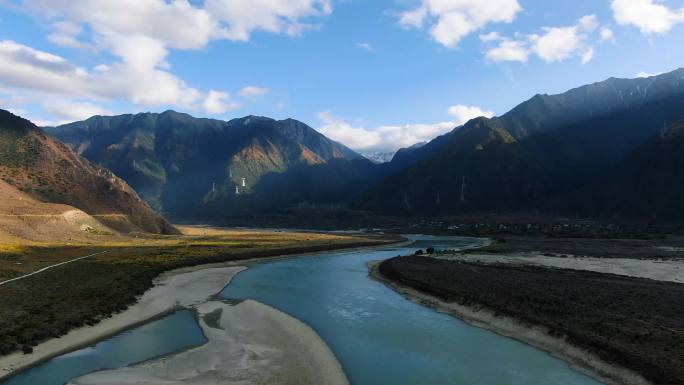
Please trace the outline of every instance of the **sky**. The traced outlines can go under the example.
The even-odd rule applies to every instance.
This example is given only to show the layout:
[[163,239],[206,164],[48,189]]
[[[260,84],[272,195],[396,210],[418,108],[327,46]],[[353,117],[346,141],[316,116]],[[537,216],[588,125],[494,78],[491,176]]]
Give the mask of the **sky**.
[[0,106],[43,126],[81,120],[97,114],[108,115],[172,109],[196,116],[227,120],[248,115],[298,119],[359,152],[388,152],[436,137],[474,117],[500,115],[538,93],[559,93],[578,86],[614,77],[648,76],[684,67],[684,0],[206,0],[0,0]]

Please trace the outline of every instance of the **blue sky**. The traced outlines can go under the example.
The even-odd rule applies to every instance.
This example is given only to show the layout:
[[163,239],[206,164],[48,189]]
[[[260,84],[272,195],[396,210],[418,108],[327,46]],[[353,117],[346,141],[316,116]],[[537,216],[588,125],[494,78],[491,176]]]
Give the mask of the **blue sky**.
[[94,114],[112,114],[173,109],[199,116],[227,119],[252,114],[279,118],[294,117],[361,152],[391,151],[441,134],[477,115],[501,114],[537,93],[555,93],[613,76],[630,77],[673,70],[684,65],[684,1],[622,0],[543,1],[539,0],[225,0],[184,1],[138,0],[0,0],[0,106],[45,125],[83,119]]

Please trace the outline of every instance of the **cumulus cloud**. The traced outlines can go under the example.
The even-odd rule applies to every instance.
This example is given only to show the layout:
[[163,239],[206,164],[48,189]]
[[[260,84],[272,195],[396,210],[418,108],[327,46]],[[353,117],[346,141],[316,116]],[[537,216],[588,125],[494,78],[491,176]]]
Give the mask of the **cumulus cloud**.
[[254,98],[266,95],[270,93],[271,89],[269,88],[253,86],[246,86],[239,91],[239,95],[245,98]]
[[475,0],[422,0],[418,7],[400,13],[399,23],[406,28],[422,28],[428,23],[431,37],[443,46],[450,48],[455,48],[464,37],[486,26],[491,23],[512,22],[522,9],[517,0],[489,0],[485,1]]
[[656,76],[663,74],[663,72],[659,72],[651,73],[644,71],[642,71],[636,74],[635,75],[636,78],[646,78]]
[[239,104],[232,99],[229,93],[212,90],[210,90],[206,98],[203,103],[203,107],[208,113],[215,114],[221,114],[227,111],[239,108]]
[[604,41],[615,42],[614,32],[609,28],[605,27],[603,28],[602,28],[600,33],[601,41]]
[[48,35],[48,40],[57,45],[62,46],[79,49],[95,49],[95,46],[78,40],[78,36],[82,33],[82,28],[80,25],[67,21],[59,21],[52,24],[54,32]]
[[583,53],[582,52],[581,61],[582,65],[586,64],[592,60],[594,55],[595,51],[593,47],[587,47]]
[[485,117],[490,118],[494,116],[494,112],[481,109],[480,107],[472,106],[468,106],[459,104],[452,106],[448,109],[448,113],[456,119],[454,123],[457,125],[461,125],[472,119],[479,117]]
[[660,34],[668,32],[677,24],[684,22],[684,7],[677,9],[673,9],[654,0],[611,0],[611,7],[614,17],[618,24],[623,25],[631,25],[639,28],[642,33],[647,34]]
[[68,122],[83,120],[96,115],[113,115],[112,111],[100,107],[88,102],[76,102],[65,100],[49,100],[43,103],[43,105],[47,111],[60,118],[61,119],[60,124]]
[[275,33],[285,33],[291,35],[299,35],[304,31],[313,27],[313,25],[304,21],[305,19],[327,15],[332,12],[331,0],[252,0],[248,1],[240,0],[205,0],[205,9],[222,25],[217,35],[231,40],[248,41],[252,33],[259,30]]
[[81,77],[85,75],[86,71],[73,65],[61,57],[7,40],[2,40],[0,44],[0,60],[3,64],[0,68],[0,81],[5,87],[36,88],[58,91],[71,88],[68,79]]
[[497,46],[488,50],[485,56],[488,60],[496,62],[507,61],[527,62],[530,53],[527,42],[507,39],[502,39]]
[[335,116],[328,111],[321,112],[318,116],[322,124],[317,130],[325,135],[358,151],[390,152],[422,142],[428,141],[438,136],[446,133],[463,124],[469,120],[481,116],[492,117],[494,113],[477,107],[461,105],[454,105],[449,108],[448,113],[455,118],[450,121],[422,124],[386,125],[373,128],[367,128],[352,124],[339,117]]
[[116,44],[117,37],[136,36],[144,36],[157,41],[167,47],[178,49],[200,49],[213,39],[225,39],[237,41],[248,41],[255,31],[296,35],[313,26],[308,20],[330,14],[332,8],[329,0],[252,0],[248,2],[240,0],[206,0],[202,6],[192,4],[185,0],[168,1],[164,0],[100,0],[96,2],[89,0],[23,0],[22,4],[31,11],[59,22],[73,24],[65,28],[59,28],[59,24],[53,24],[58,32],[67,35],[76,36],[81,32],[80,25],[86,25],[103,38],[99,43]]
[[137,56],[130,62],[117,62],[110,66],[100,66],[91,70],[76,66],[62,57],[28,47],[9,40],[0,41],[0,60],[3,64],[0,68],[0,84],[15,89],[54,93],[76,98],[121,99],[144,105],[158,105],[167,104],[191,107],[204,96],[197,90],[188,86],[180,79],[169,72],[144,65],[150,60],[144,58],[158,54],[153,53]]
[[317,130],[325,135],[354,149],[366,149],[371,148],[377,145],[381,142],[382,138],[379,132],[352,125],[341,118],[333,115],[330,111],[323,111],[318,114],[318,118],[321,120],[322,124]]
[[501,37],[499,33],[494,31],[485,34],[481,34],[479,37],[481,41],[486,42],[496,41],[501,39]]
[[[226,91],[215,90],[204,92],[191,86],[174,74],[166,59],[171,50],[196,50],[204,48],[213,40],[249,41],[254,32],[260,31],[279,34],[298,35],[307,29],[315,27],[314,20],[332,12],[330,0],[254,0],[247,2],[239,0],[207,0],[200,4],[182,0],[101,0],[96,2],[88,0],[22,0],[16,5],[49,23],[50,29],[47,39],[58,46],[110,53],[116,60],[91,68],[82,68],[61,57],[11,41],[0,41],[0,85],[18,90],[55,93],[73,98],[116,99],[147,106],[168,105],[192,109],[203,109],[210,113],[220,113],[237,107]],[[265,88],[246,88],[246,94],[264,92]]]
[[[497,42],[496,46],[489,48],[485,55],[488,60],[495,62],[510,61],[527,62],[530,56],[534,55],[547,62],[559,62],[578,56],[584,65],[593,59],[595,50],[590,41],[596,35],[599,24],[595,15],[586,15],[579,19],[575,25],[563,27],[545,27],[540,34],[519,35],[514,38],[503,37],[498,35],[484,35],[488,38],[480,39],[485,42]],[[604,36],[611,30],[605,29],[598,33],[601,41],[607,40]],[[612,30],[608,37],[612,39]]]
[[547,62],[563,61],[579,51],[582,45],[582,39],[576,27],[565,27],[561,28],[548,28],[543,35],[533,35],[531,39],[533,43],[531,51]]

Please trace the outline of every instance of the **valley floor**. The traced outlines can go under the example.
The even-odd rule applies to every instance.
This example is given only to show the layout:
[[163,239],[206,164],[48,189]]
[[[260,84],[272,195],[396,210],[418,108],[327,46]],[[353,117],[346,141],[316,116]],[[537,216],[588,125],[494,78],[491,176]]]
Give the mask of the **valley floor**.
[[[0,254],[0,282],[58,263],[102,251],[107,252],[56,267],[0,286],[0,369],[4,370],[0,377],[28,364],[74,348],[122,328],[168,311],[175,304],[159,298],[140,310],[138,300],[154,286],[154,280],[167,271],[221,263],[245,263],[251,259],[284,256],[346,248],[364,247],[395,242],[401,238],[366,235],[342,235],[295,232],[230,230],[202,227],[180,227],[185,234],[178,236],[129,235],[122,241],[104,241],[100,244],[31,244],[23,246],[7,245]],[[78,338],[76,343],[59,337],[71,334],[75,330],[88,330],[86,338]],[[137,309],[135,319],[120,318],[131,305]]]
[[494,254],[476,250],[455,254],[438,254],[433,258],[419,256],[399,257],[388,260],[373,269],[372,274],[414,300],[439,308],[469,322],[544,349],[607,382],[618,384],[684,384],[684,286],[681,282],[684,263],[681,259],[658,260],[644,259],[583,258],[564,255],[564,257],[535,254],[528,248],[525,254],[504,252],[505,244]]

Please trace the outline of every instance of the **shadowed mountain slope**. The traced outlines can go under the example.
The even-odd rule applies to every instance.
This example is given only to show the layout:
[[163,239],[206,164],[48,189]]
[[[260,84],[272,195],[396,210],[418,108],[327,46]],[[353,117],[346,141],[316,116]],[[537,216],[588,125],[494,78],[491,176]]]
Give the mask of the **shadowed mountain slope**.
[[642,218],[653,224],[663,221],[670,222],[681,222],[684,217],[684,149],[684,119],[642,144],[609,172],[605,173],[605,177],[572,196],[568,204],[583,215],[616,218]]
[[[560,213],[577,212],[597,213],[591,202],[569,199],[570,194],[590,188],[600,190],[606,188],[618,165],[633,155],[637,148],[661,132],[667,123],[684,119],[684,69],[645,79],[612,79],[575,89],[559,95],[537,95],[501,117],[475,119],[419,148],[407,152],[401,157],[396,157],[394,173],[359,198],[356,204],[358,208],[408,213],[413,212],[448,214],[470,212],[481,210],[510,211],[540,208]],[[622,168],[646,167],[635,160]],[[613,200],[622,195],[616,190]],[[626,214],[630,211],[617,210]]]
[[[537,135],[551,132],[565,128],[573,130],[578,126],[590,129],[596,124],[591,120],[599,120],[606,116],[626,110],[638,111],[642,107],[664,99],[681,96],[684,92],[684,67],[671,72],[647,78],[627,79],[610,78],[604,81],[582,86],[557,95],[539,94],[522,103],[500,117],[495,117],[510,134],[518,140]],[[391,171],[396,171],[427,158],[440,150],[461,127],[459,126],[452,131],[434,139],[426,144],[410,151],[400,150],[392,161],[386,167]],[[662,127],[668,116],[658,117],[657,127]]]
[[269,118],[252,116],[226,121],[195,118],[186,114],[169,111],[160,114],[148,113],[108,117],[96,116],[84,121],[47,129],[88,159],[112,170],[126,180],[154,207],[177,217],[186,219],[214,218],[309,202],[331,204],[345,201],[362,186],[367,185],[374,170],[372,163],[348,148],[327,138],[307,125],[292,119],[278,121]]

